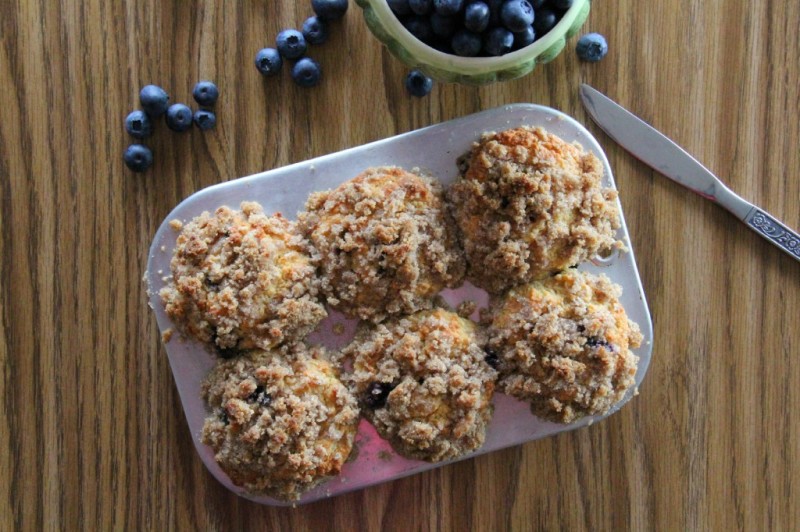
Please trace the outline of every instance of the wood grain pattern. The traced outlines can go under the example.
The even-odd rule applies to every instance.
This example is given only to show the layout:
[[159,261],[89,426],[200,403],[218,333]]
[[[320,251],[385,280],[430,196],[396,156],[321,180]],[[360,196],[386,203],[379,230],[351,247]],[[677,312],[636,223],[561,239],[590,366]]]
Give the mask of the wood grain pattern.
[[[205,186],[346,148],[506,103],[532,101],[558,108],[589,124],[576,94],[580,81],[596,86],[671,136],[741,194],[797,229],[800,223],[800,3],[707,0],[597,1],[585,28],[607,35],[612,51],[600,64],[580,64],[571,48],[524,79],[484,88],[439,85],[426,99],[407,98],[401,82],[405,69],[371,39],[354,4],[326,46],[311,51],[324,67],[324,84],[312,90],[295,89],[287,75],[264,81],[252,66],[253,56],[283,27],[296,26],[311,13],[308,2],[104,1],[9,0],[0,3],[0,513],[1,529],[208,529],[523,530],[532,529],[787,530],[800,528],[800,385],[800,265],[722,211],[645,168],[590,125],[605,146],[616,177],[655,324],[653,360],[639,397],[610,419],[587,428],[296,509],[262,507],[235,497],[212,479],[196,456],[141,280],[151,238],[163,218],[182,199]],[[189,101],[194,81],[209,78],[219,83],[218,126],[213,132],[170,133],[162,123],[150,141],[157,160],[152,172],[135,176],[124,168],[120,156],[129,141],[122,128],[125,114],[137,106],[137,88],[150,81],[164,86],[177,101]]]

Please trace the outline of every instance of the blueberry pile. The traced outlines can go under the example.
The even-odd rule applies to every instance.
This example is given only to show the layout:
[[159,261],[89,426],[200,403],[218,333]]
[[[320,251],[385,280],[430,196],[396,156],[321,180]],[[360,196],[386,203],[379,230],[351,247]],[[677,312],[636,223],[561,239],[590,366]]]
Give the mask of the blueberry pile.
[[551,30],[573,4],[572,0],[387,0],[390,8],[407,30],[421,41],[443,52],[466,57],[485,56],[499,56],[527,46]]
[[[154,120],[164,115],[167,127],[175,132],[182,132],[191,128],[194,123],[201,130],[210,130],[216,125],[216,115],[210,108],[214,106],[219,96],[219,90],[212,81],[200,81],[194,87],[193,96],[200,108],[193,112],[191,108],[181,103],[169,104],[169,96],[165,90],[155,85],[147,85],[141,89],[139,96],[142,110],[134,110],[125,118],[125,129],[134,138],[142,140],[150,136],[153,132]],[[153,164],[153,155],[151,149],[139,142],[128,146],[124,153],[123,159],[127,167],[136,172],[145,172]]]
[[265,76],[277,75],[281,71],[284,60],[289,61],[295,61],[291,69],[291,75],[294,82],[300,87],[312,87],[318,85],[321,79],[321,69],[319,63],[313,59],[305,55],[309,45],[320,45],[327,41],[329,34],[329,23],[342,18],[346,13],[348,6],[348,0],[311,0],[314,15],[305,20],[300,31],[296,29],[285,29],[278,33],[275,48],[263,48],[256,54],[255,65],[259,72]]

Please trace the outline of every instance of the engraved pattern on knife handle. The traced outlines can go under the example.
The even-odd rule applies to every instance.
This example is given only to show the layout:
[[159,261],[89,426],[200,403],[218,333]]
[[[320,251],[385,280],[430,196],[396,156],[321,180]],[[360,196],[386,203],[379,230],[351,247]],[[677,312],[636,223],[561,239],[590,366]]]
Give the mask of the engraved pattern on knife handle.
[[747,224],[768,238],[776,245],[800,261],[800,235],[787,227],[767,213],[757,208],[746,219]]

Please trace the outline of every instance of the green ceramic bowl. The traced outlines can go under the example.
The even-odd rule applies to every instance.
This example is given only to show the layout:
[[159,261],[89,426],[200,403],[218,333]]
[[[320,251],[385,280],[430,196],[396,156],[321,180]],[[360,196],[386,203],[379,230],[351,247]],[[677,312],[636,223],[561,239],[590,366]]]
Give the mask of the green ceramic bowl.
[[355,0],[363,10],[364,18],[371,32],[384,43],[392,54],[411,68],[418,68],[437,81],[479,85],[518,78],[531,72],[537,64],[550,62],[565,48],[566,40],[579,31],[589,14],[591,0],[576,0],[554,28],[529,46],[502,56],[469,58],[443,53],[421,42],[405,29],[398,19],[391,11],[386,0]]

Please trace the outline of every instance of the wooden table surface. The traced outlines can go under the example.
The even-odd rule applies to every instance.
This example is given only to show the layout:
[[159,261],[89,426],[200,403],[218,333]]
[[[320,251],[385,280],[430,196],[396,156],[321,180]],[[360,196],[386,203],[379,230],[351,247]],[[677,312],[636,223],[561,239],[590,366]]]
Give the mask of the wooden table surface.
[[[713,205],[647,169],[590,124],[577,95],[581,81],[597,87],[672,137],[742,195],[800,229],[800,3],[787,1],[710,0],[596,1],[584,30],[606,34],[611,52],[600,64],[579,63],[572,40],[563,54],[524,79],[483,88],[437,85],[428,98],[411,99],[402,88],[405,69],[370,36],[354,3],[325,46],[312,49],[324,68],[324,83],[311,90],[296,89],[287,74],[265,81],[253,67],[254,54],[281,29],[298,25],[311,13],[310,2],[114,1],[30,1],[0,3],[0,372],[0,529],[69,529],[397,529],[788,530],[800,526],[800,265]],[[150,242],[161,221],[179,201],[206,186],[354,146],[514,101],[549,105],[574,116],[599,136],[614,170],[655,327],[652,364],[638,396],[613,417],[582,430],[531,443],[296,509],[259,506],[227,492],[206,470],[195,452],[142,281]],[[122,151],[131,141],[122,128],[125,115],[138,106],[138,88],[147,83],[161,84],[178,101],[190,102],[196,80],[214,79],[221,89],[216,130],[175,134],[160,124],[152,140],[156,166],[144,175],[133,174],[122,165]]]

